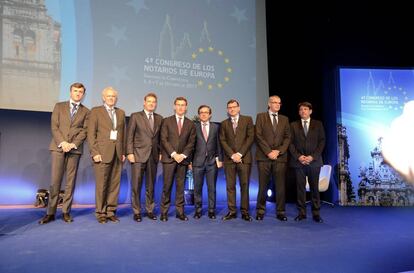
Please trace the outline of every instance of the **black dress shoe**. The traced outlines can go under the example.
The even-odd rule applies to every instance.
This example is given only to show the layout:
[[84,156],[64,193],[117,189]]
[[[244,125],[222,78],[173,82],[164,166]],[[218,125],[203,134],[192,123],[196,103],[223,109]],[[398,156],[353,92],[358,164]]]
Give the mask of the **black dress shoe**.
[[296,216],[294,220],[297,221],[301,221],[306,219],[307,218],[306,215],[300,214],[297,216]]
[[147,213],[147,217],[151,220],[157,220],[157,216],[155,216],[155,213],[154,215],[151,211],[150,213]]
[[73,219],[69,213],[63,213],[63,220],[64,222],[69,223],[73,222]]
[[142,221],[142,217],[141,214],[134,214],[133,219],[135,220],[133,221],[140,222]]
[[182,221],[188,221],[188,217],[184,214],[179,215],[178,213],[176,216],[176,218],[177,218]]
[[281,221],[287,221],[287,217],[284,215],[279,214],[279,215],[276,216],[277,219]]
[[253,220],[251,216],[248,214],[242,214],[242,219],[246,221],[251,222]]
[[110,221],[114,223],[119,223],[120,221],[114,214],[113,216],[107,217],[108,221]]
[[318,215],[314,215],[316,216],[313,216],[313,221],[317,222],[318,223],[323,223],[323,219]]
[[55,220],[55,216],[53,215],[46,215],[37,223],[42,224],[46,224],[50,222]]
[[168,216],[165,214],[161,214],[160,219],[160,220],[164,222],[168,221]]
[[97,221],[101,224],[103,224],[107,223],[107,219],[103,217],[99,217],[98,219],[97,217]]
[[223,220],[229,220],[237,218],[237,214],[235,213],[228,212],[222,219]]
[[208,215],[209,218],[212,219],[216,219],[216,216],[214,212],[209,212]]
[[264,216],[263,214],[257,214],[256,216],[256,220],[261,221],[263,220]]
[[196,219],[200,219],[202,217],[202,213],[200,212],[195,212],[194,216],[192,216]]

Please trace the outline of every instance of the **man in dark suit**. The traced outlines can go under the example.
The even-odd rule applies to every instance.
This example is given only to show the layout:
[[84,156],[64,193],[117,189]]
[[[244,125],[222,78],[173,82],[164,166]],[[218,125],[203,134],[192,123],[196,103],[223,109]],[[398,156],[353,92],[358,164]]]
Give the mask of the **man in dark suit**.
[[208,195],[208,217],[211,219],[216,219],[215,208],[216,210],[216,185],[218,169],[222,167],[222,153],[219,138],[219,125],[210,121],[212,113],[211,108],[206,105],[202,105],[198,108],[199,122],[196,123],[196,142],[194,150],[194,154],[191,166],[192,166],[194,182],[194,191],[195,211],[194,218],[197,219],[201,218],[202,214],[202,192],[204,176],[206,176]]
[[227,110],[230,117],[221,123],[220,134],[220,140],[224,154],[224,168],[226,179],[227,202],[229,211],[223,218],[223,220],[228,220],[237,218],[236,199],[236,175],[238,175],[241,189],[241,203],[240,208],[243,220],[252,221],[252,219],[249,213],[249,182],[252,159],[250,148],[254,140],[254,125],[251,117],[240,115],[240,107],[238,101],[234,99],[232,99],[227,102]]
[[273,177],[275,183],[276,193],[276,218],[282,221],[287,221],[285,210],[285,180],[287,160],[287,153],[290,141],[290,129],[288,117],[278,114],[281,106],[281,99],[277,96],[270,96],[268,102],[268,111],[257,115],[256,121],[255,132],[257,145],[256,158],[258,166],[259,182],[259,188],[257,198],[256,213],[256,220],[263,220],[266,209],[266,202],[267,190],[269,182],[269,178]]
[[313,219],[315,222],[322,223],[323,221],[320,215],[320,199],[318,187],[320,169],[323,164],[321,155],[325,145],[325,135],[323,126],[321,122],[310,118],[312,111],[312,105],[308,102],[303,102],[298,104],[300,120],[291,123],[291,143],[289,147],[289,150],[291,154],[290,161],[290,166],[295,168],[297,191],[297,205],[299,212],[298,216],[294,220],[299,221],[306,219],[306,176],[308,178],[311,194]]
[[64,173],[66,173],[66,183],[64,197],[62,206],[63,220],[68,223],[73,221],[70,213],[76,181],[76,176],[80,157],[83,151],[83,143],[86,137],[87,120],[89,113],[89,109],[82,105],[81,102],[86,90],[82,83],[75,83],[70,86],[70,100],[56,104],[52,113],[51,120],[51,125],[52,139],[48,149],[51,151],[51,182],[47,213],[39,222],[39,224],[45,224],[55,220],[55,216],[59,194]]
[[138,222],[142,222],[140,198],[143,178],[145,173],[145,206],[148,218],[155,221],[157,218],[154,213],[155,202],[154,201],[154,187],[156,179],[157,167],[160,155],[160,131],[162,120],[162,116],[154,112],[157,105],[157,96],[153,93],[148,93],[144,98],[144,107],[143,111],[131,114],[130,119],[128,124],[126,149],[127,157],[131,164],[132,180],[131,178],[132,197],[133,219]]
[[161,128],[161,138],[163,173],[164,179],[161,206],[161,212],[160,221],[168,221],[168,212],[171,201],[171,190],[175,176],[176,186],[176,195],[175,199],[176,211],[176,218],[177,218],[183,221],[188,221],[188,217],[185,215],[184,208],[184,187],[187,168],[191,160],[192,155],[195,142],[196,132],[194,123],[189,119],[185,117],[185,115],[187,108],[187,100],[183,97],[177,97],[174,102],[175,114],[164,119]]
[[102,98],[105,105],[94,107],[91,111],[88,126],[88,143],[94,166],[96,181],[96,190],[95,195],[96,207],[95,214],[99,223],[105,223],[109,220],[116,223],[120,221],[116,216],[116,211],[118,203],[122,165],[125,159],[125,153],[124,149],[125,141],[125,112],[115,106],[118,96],[118,92],[111,87],[106,87],[102,93]]

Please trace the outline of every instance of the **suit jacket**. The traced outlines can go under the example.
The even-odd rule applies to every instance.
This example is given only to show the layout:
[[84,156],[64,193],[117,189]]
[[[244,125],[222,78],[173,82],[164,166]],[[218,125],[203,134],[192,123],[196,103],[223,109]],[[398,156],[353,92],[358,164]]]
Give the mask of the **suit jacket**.
[[196,130],[196,143],[194,149],[194,155],[192,161],[192,165],[196,167],[200,167],[205,165],[209,165],[216,164],[216,158],[217,156],[221,162],[223,160],[222,151],[219,138],[219,124],[212,122],[209,123],[209,129],[207,141],[204,138],[202,130],[202,125],[199,121],[195,124]]
[[290,162],[290,166],[297,168],[304,166],[297,159],[302,155],[308,156],[309,155],[314,158],[310,165],[312,167],[321,167],[323,164],[321,153],[322,154],[325,144],[325,134],[323,126],[321,122],[317,120],[311,119],[309,128],[307,136],[305,136],[304,131],[301,120],[296,121],[291,123],[291,143],[289,147],[289,150],[291,154]]
[[256,153],[256,160],[261,161],[265,161],[270,160],[266,155],[273,150],[279,150],[280,153],[276,161],[279,162],[287,162],[287,153],[289,146],[291,137],[289,120],[286,116],[278,114],[278,121],[275,134],[273,131],[272,122],[268,112],[267,112],[257,114],[255,129],[255,133],[257,146]]
[[220,140],[222,147],[224,151],[224,163],[233,163],[231,157],[234,153],[238,153],[242,154],[242,163],[252,163],[252,158],[250,149],[252,144],[254,140],[254,127],[252,119],[250,116],[239,115],[238,125],[236,129],[236,133],[234,133],[231,120],[230,118],[222,121],[220,129]]
[[70,117],[70,109],[69,100],[64,102],[60,102],[56,104],[52,113],[51,120],[51,125],[52,139],[49,146],[49,150],[59,152],[63,152],[59,145],[61,143],[65,141],[69,143],[74,143],[78,149],[72,149],[69,153],[79,154],[83,154],[83,143],[86,138],[87,132],[87,128],[89,112],[89,109],[81,104],[79,104],[79,107],[72,121]]
[[108,112],[104,105],[92,108],[89,118],[88,129],[88,134],[87,138],[90,151],[92,158],[96,155],[102,155],[102,163],[111,163],[115,153],[120,160],[122,160],[122,155],[125,155],[124,147],[125,143],[125,111],[115,107],[115,113],[117,122],[116,129],[118,131],[116,140],[110,140],[110,133],[112,129],[112,122]]
[[159,161],[160,147],[160,131],[162,120],[162,116],[153,112],[154,127],[154,131],[151,130],[148,118],[144,111],[141,111],[131,114],[128,124],[127,135],[126,150],[126,154],[134,154],[135,160],[136,162],[143,163],[147,162],[147,161],[151,155],[156,163]]
[[183,154],[187,156],[187,158],[181,162],[181,164],[188,165],[191,161],[196,136],[196,132],[194,123],[189,119],[185,117],[183,123],[180,136],[178,133],[178,128],[175,114],[164,119],[161,128],[161,135],[162,159],[162,163],[171,163],[176,161],[170,156],[174,151],[179,154]]

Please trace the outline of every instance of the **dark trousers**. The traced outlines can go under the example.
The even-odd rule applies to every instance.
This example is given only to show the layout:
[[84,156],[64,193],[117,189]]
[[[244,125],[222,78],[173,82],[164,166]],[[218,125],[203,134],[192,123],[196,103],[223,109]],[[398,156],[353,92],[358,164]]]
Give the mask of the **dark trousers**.
[[153,212],[155,206],[154,197],[154,189],[156,178],[157,168],[157,164],[151,156],[145,163],[140,163],[138,162],[131,164],[131,169],[132,177],[131,182],[132,194],[131,198],[133,213],[136,214],[141,214],[141,192],[143,179],[145,174],[145,208],[148,214]]
[[194,191],[194,195],[195,207],[196,212],[202,212],[202,194],[204,178],[205,176],[206,178],[208,194],[208,211],[214,213],[216,208],[216,185],[218,170],[216,163],[209,165],[205,165],[201,167],[193,166]]
[[48,215],[52,215],[56,213],[58,199],[61,187],[62,180],[65,172],[66,174],[66,181],[64,199],[63,197],[62,212],[65,213],[70,213],[71,208],[73,199],[73,195],[75,188],[76,178],[78,166],[79,164],[80,154],[64,153],[53,151],[51,153],[51,182],[50,189],[47,212]]
[[186,173],[187,169],[187,165],[184,165],[174,162],[172,163],[163,163],[163,173],[164,179],[162,196],[161,201],[161,214],[167,215],[168,213],[171,202],[171,193],[172,187],[174,180],[175,175],[176,189],[175,203],[176,209],[176,214],[180,215],[184,214],[184,189]]
[[312,214],[317,217],[320,213],[320,205],[319,182],[319,175],[321,167],[317,167],[303,166],[303,167],[295,169],[297,190],[297,207],[300,215],[306,215],[306,177],[307,175],[310,188],[311,196],[312,210]]
[[96,186],[95,197],[96,207],[95,214],[97,218],[108,217],[115,215],[117,210],[120,187],[120,183],[122,168],[122,163],[116,155],[115,152],[114,157],[110,163],[94,163],[95,174],[96,180]]
[[226,184],[227,198],[228,208],[230,213],[237,213],[236,202],[236,174],[239,178],[240,187],[241,191],[241,200],[240,209],[242,214],[249,214],[249,180],[251,168],[251,164],[239,163],[225,163],[224,168],[226,179]]
[[286,174],[286,163],[268,160],[269,161],[258,161],[259,184],[259,188],[257,198],[257,204],[256,206],[257,214],[265,214],[266,208],[266,201],[267,191],[269,184],[270,179],[272,176],[275,183],[276,199],[276,215],[285,215],[285,202],[286,196],[285,192],[286,184],[285,180]]

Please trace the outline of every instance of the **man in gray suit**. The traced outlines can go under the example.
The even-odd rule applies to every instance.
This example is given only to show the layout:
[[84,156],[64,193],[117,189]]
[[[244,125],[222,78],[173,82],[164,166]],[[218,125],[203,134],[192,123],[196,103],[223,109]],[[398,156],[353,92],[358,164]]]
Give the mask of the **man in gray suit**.
[[155,202],[154,201],[154,187],[156,179],[157,167],[160,155],[160,129],[162,121],[162,116],[154,112],[157,105],[157,96],[153,93],[148,93],[144,98],[143,111],[138,112],[131,114],[128,125],[126,151],[128,160],[131,164],[132,177],[131,182],[132,194],[131,199],[134,216],[133,217],[134,221],[138,222],[142,221],[140,198],[143,178],[145,174],[145,206],[148,218],[155,221],[157,218],[154,213]]
[[76,176],[80,157],[83,151],[83,143],[86,137],[86,132],[89,109],[82,105],[81,101],[85,93],[86,89],[82,83],[75,83],[70,86],[70,100],[56,104],[52,113],[51,120],[51,125],[52,139],[48,149],[51,151],[51,182],[47,213],[39,222],[39,224],[45,224],[55,220],[55,215],[57,207],[58,199],[62,181],[64,175],[66,172],[66,182],[65,191],[62,208],[63,216],[63,220],[68,223],[73,221],[70,213],[76,181]]
[[197,219],[202,217],[202,192],[204,176],[206,176],[208,195],[208,217],[211,219],[216,219],[215,208],[216,210],[216,185],[218,169],[222,167],[222,152],[219,137],[219,125],[210,121],[212,113],[211,108],[206,105],[202,105],[198,108],[199,122],[196,123],[196,141],[192,163],[191,165],[193,170],[194,186],[195,211],[194,218]]
[[297,205],[299,213],[295,219],[295,221],[300,221],[306,219],[306,176],[308,178],[311,194],[313,219],[315,222],[322,223],[323,221],[320,215],[319,177],[320,170],[323,164],[322,157],[322,153],[325,146],[325,134],[323,126],[321,122],[310,118],[312,111],[312,104],[308,102],[302,102],[298,104],[299,111],[299,115],[301,119],[291,123],[291,128],[292,140],[289,149],[291,154],[290,161],[290,166],[295,168],[297,191]]
[[176,211],[176,218],[182,221],[188,221],[188,217],[185,215],[184,208],[184,187],[187,168],[191,159],[195,142],[196,133],[194,123],[189,119],[184,116],[187,110],[187,99],[183,97],[177,97],[174,102],[174,106],[175,114],[164,119],[161,128],[161,137],[163,172],[164,180],[161,204],[161,213],[160,220],[164,222],[168,220],[168,212],[171,201],[171,193],[173,182],[175,176],[176,188],[176,195],[175,199]]
[[259,188],[257,197],[256,214],[256,220],[260,221],[263,220],[266,209],[266,202],[267,190],[269,183],[269,178],[273,177],[275,183],[276,193],[276,218],[282,221],[287,221],[285,210],[285,180],[287,160],[287,153],[290,141],[290,129],[288,117],[278,114],[281,106],[281,99],[277,96],[271,96],[268,100],[268,111],[263,113],[258,113],[256,120],[255,133],[257,145],[256,154],[256,158],[258,166],[259,184]]
[[122,165],[125,160],[125,123],[125,112],[115,106],[118,96],[118,92],[111,87],[106,87],[102,93],[102,97],[104,105],[92,108],[89,119],[88,126],[88,134],[87,138],[95,172],[96,182],[96,188],[95,195],[96,207],[95,214],[98,222],[103,224],[109,221],[116,223],[120,221],[116,216],[116,211],[118,203]]

